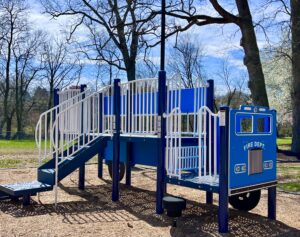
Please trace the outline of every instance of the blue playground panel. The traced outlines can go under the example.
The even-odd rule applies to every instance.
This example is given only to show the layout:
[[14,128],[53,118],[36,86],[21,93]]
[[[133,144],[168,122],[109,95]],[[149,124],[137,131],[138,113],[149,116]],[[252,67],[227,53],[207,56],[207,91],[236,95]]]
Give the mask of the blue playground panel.
[[242,188],[276,181],[276,111],[268,109],[264,107],[242,106],[241,109],[234,109],[230,110],[229,153],[229,189],[235,189]]
[[[190,113],[195,111],[194,104],[195,103],[190,101],[192,100],[196,94],[196,98],[202,98],[201,101],[204,102],[205,92],[206,88],[198,88],[196,89],[193,88],[189,89],[181,89],[181,103],[179,103],[178,93],[174,92],[169,92],[170,99],[169,106],[172,109],[176,107],[180,104],[181,106],[180,108],[182,113]],[[133,107],[131,113],[134,114],[144,113],[145,114],[157,114],[158,110],[158,104],[154,105],[155,98],[157,103],[158,103],[158,93],[142,93],[144,94],[133,95]],[[113,102],[112,97],[104,97],[104,114],[109,115],[113,114],[113,110],[110,108],[113,108]],[[123,103],[122,108],[126,108],[127,98],[125,95],[121,103]],[[197,102],[196,107],[199,108],[207,104]],[[139,102],[142,101],[143,105],[140,107]],[[108,111],[108,101],[111,106]],[[121,111],[122,116],[126,111]],[[143,109],[143,111],[139,111],[139,107]],[[172,102],[170,102],[173,101],[173,105]],[[151,102],[152,99],[152,104]],[[131,103],[132,105],[132,100]]]
[[[149,166],[157,166],[158,138],[150,138],[124,137],[120,137],[120,162],[126,162],[127,155],[131,155],[130,156],[130,162],[132,166],[137,164]],[[108,141],[104,154],[105,161],[112,161],[113,153],[113,140]],[[182,140],[182,146],[196,146],[198,143],[198,139],[186,138]],[[128,143],[131,143],[131,152],[132,153],[128,154]]]

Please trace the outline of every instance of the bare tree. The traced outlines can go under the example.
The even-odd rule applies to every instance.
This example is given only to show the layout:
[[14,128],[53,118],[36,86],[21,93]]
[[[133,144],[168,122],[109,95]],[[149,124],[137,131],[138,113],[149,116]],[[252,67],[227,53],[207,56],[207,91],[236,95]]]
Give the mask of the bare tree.
[[26,112],[29,112],[31,106],[28,106],[28,111],[25,111],[25,107],[26,101],[28,97],[28,91],[29,87],[33,81],[37,79],[42,69],[41,64],[41,60],[38,56],[43,42],[44,42],[44,33],[40,31],[32,32],[28,31],[21,37],[15,43],[13,50],[14,82],[15,82],[14,92],[15,98],[15,106],[17,126],[17,132],[16,137],[21,139],[26,120],[24,114]]
[[[222,60],[222,64],[218,73],[216,74],[218,79],[222,82],[223,85],[222,90],[222,94],[218,96],[217,101],[218,104],[230,106],[235,108],[242,104],[246,104],[249,103],[250,99],[246,92],[245,87],[247,76],[242,73],[237,74],[239,75],[233,75],[233,69],[230,65],[228,59]],[[217,105],[215,106],[218,107]]]
[[[105,41],[100,44],[98,40],[92,41],[90,47],[96,47],[97,54],[93,59],[103,61],[121,70],[126,71],[128,81],[134,80],[136,75],[136,62],[138,55],[146,45],[152,38],[156,39],[159,21],[154,19],[158,12],[158,5],[159,1],[155,0],[135,1],[121,0],[123,1],[111,0],[104,1],[96,0],[89,1],[87,0],[69,0],[65,1],[51,0],[41,0],[41,1],[47,12],[54,17],[69,16],[75,21],[71,30],[71,37],[81,25],[88,28],[90,33],[97,39],[104,36],[98,33],[105,31]],[[115,58],[111,61],[102,53],[109,42],[113,42],[115,49],[118,49],[118,52],[113,51]]]
[[0,51],[1,59],[1,69],[4,71],[1,73],[4,82],[2,87],[3,97],[3,109],[4,115],[3,121],[0,122],[1,129],[6,123],[6,138],[10,139],[11,135],[12,125],[12,119],[15,112],[15,108],[13,100],[13,95],[11,90],[12,86],[11,84],[12,78],[13,49],[15,44],[18,40],[28,29],[28,24],[26,20],[27,7],[24,1],[18,0],[2,0],[0,3],[0,14],[2,22],[1,35]]
[[[108,41],[105,30],[97,31],[92,25],[88,25],[87,27],[89,31],[88,37],[89,39],[87,43],[81,42],[75,42],[78,46],[80,54],[81,53],[89,60],[97,65],[97,81],[100,80],[103,85],[112,84],[112,81],[115,75],[117,75],[120,70],[120,67],[122,67],[122,63],[120,60],[121,56],[120,55],[120,51],[117,49],[112,41]],[[117,63],[120,66],[116,66]]]
[[[291,51],[291,9],[289,4],[290,0],[267,0],[262,3],[259,7],[258,11],[262,11],[262,16],[256,24],[262,31],[266,36],[269,47],[265,49],[266,52],[275,58],[280,58],[284,57],[291,61],[292,60]],[[280,41],[275,43],[270,41],[268,35],[268,30],[280,32],[281,36]]]
[[193,37],[189,34],[180,35],[174,47],[170,53],[170,58],[168,61],[168,71],[175,74],[180,77],[183,84],[186,88],[193,88],[195,85],[195,80],[201,78],[199,79],[204,79],[205,75],[204,77],[202,62],[204,53],[202,47],[198,41],[193,40]]
[[68,48],[67,43],[61,40],[52,40],[47,41],[43,46],[42,54],[43,72],[44,70],[43,76],[47,81],[48,83],[50,95],[49,94],[48,109],[52,108],[53,100],[53,91],[55,87],[64,87],[69,85],[75,81],[79,81],[83,67],[83,66],[80,62],[79,57],[73,54]]
[[246,0],[236,0],[235,3],[238,12],[238,16],[228,11],[216,0],[209,0],[210,3],[215,10],[218,16],[211,16],[199,13],[200,8],[196,6],[193,0],[181,0],[180,9],[177,4],[176,7],[167,11],[167,15],[175,17],[179,19],[186,20],[186,24],[180,27],[180,31],[186,31],[194,25],[201,26],[211,24],[234,24],[239,27],[242,37],[240,43],[244,50],[245,55],[244,59],[244,63],[247,68],[249,77],[249,82],[248,84],[254,104],[265,106],[269,106],[269,104],[266,91],[265,82],[258,46],[251,14],[248,1]]
[[153,58],[148,56],[149,57],[144,58],[144,60],[139,61],[137,64],[137,69],[136,78],[141,78],[139,79],[148,78],[153,78],[157,77],[159,69],[159,67],[156,63]]

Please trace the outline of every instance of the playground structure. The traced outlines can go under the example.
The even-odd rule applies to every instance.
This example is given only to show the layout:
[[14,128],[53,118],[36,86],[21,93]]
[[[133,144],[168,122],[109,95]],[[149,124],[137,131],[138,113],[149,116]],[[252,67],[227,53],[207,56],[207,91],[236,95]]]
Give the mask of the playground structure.
[[112,201],[119,201],[119,183],[125,173],[126,184],[131,186],[131,168],[135,165],[139,164],[157,167],[156,212],[160,215],[163,211],[162,200],[166,192],[167,183],[206,191],[206,202],[212,204],[213,193],[219,194],[219,204],[218,219],[220,232],[228,232],[228,202],[235,208],[246,211],[255,207],[259,201],[261,189],[268,188],[268,218],[276,219],[276,112],[268,108],[244,105],[237,109],[221,107],[219,113],[214,113],[214,84],[212,80],[207,81],[195,80],[192,88],[185,88],[181,80],[175,78],[167,80],[165,72],[161,71],[158,79],[145,79],[121,83],[117,78],[112,85],[105,86],[94,92],[88,91],[84,85],[63,91],[54,90],[54,107],[41,115],[36,127],[36,141],[39,152],[39,166],[37,172],[37,182],[0,185],[0,198],[6,199],[23,197],[23,205],[29,205],[31,196],[55,188],[55,204],[59,201],[57,197],[58,182],[79,168],[79,188],[84,190],[85,163],[98,154],[98,177],[102,178],[103,162],[107,163],[112,179]]

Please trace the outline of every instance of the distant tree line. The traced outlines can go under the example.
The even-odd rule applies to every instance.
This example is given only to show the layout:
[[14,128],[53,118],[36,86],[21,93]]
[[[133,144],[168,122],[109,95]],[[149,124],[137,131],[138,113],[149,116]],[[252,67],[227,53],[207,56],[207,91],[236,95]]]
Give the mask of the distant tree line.
[[[22,0],[0,0],[0,97],[1,101],[0,106],[0,136],[5,136],[6,139],[23,137],[24,133],[34,116],[36,123],[38,114],[52,106],[52,92],[54,87],[63,86],[67,85],[79,79],[80,73],[82,66],[76,56],[72,53],[67,44],[59,39],[53,39],[43,31],[34,29],[34,22],[30,22],[29,17],[30,12],[27,2]],[[12,130],[14,133],[12,137]]]

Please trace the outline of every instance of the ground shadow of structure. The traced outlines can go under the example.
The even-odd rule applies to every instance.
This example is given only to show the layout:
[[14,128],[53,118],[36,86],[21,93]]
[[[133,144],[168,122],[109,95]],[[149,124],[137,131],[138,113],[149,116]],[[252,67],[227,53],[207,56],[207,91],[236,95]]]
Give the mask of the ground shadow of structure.
[[[11,201],[0,202],[0,211],[18,218],[30,216],[45,215],[61,216],[64,223],[71,224],[79,224],[108,222],[128,222],[132,223],[142,220],[155,227],[166,227],[171,225],[172,220],[165,215],[157,215],[155,212],[155,192],[134,187],[130,187],[120,184],[120,201],[115,203],[111,201],[111,182],[106,180],[104,184],[100,186],[92,185],[87,185],[85,191],[80,191],[75,187],[67,187],[60,184],[60,188],[69,195],[77,195],[81,197],[81,201],[60,202],[57,209],[54,208],[54,204],[46,204],[34,202],[28,207],[22,208],[20,203],[16,203]],[[188,200],[187,207],[182,216],[178,221],[178,227],[169,229],[172,236],[219,236],[217,220],[217,206],[213,205],[209,205]],[[299,234],[298,230],[288,226],[279,221],[271,221],[265,217],[251,213],[245,213],[231,209],[230,212],[230,233],[225,236],[290,236]]]

